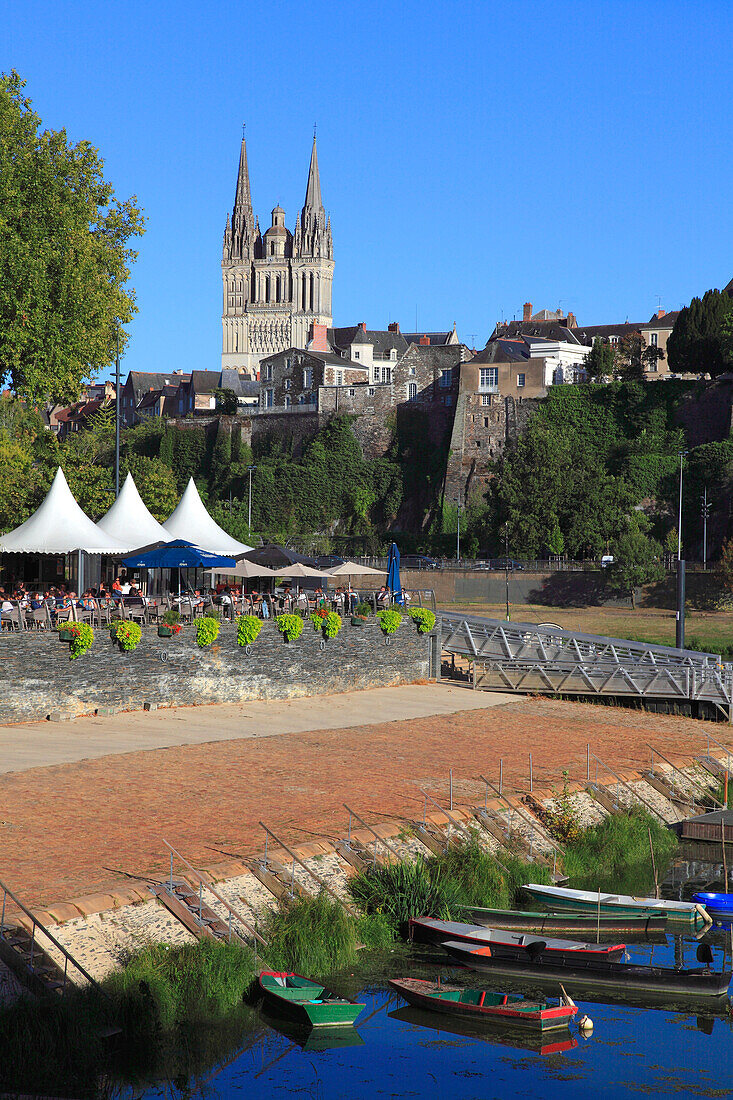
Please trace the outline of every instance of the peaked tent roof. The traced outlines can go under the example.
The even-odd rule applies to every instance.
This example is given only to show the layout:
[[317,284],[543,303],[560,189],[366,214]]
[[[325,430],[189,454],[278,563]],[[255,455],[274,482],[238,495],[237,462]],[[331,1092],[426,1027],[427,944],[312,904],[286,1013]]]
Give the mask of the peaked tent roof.
[[127,546],[99,528],[85,514],[74,499],[61,468],[59,467],[47,496],[38,508],[28,520],[7,534],[0,537],[0,551],[8,552],[61,554],[70,553],[80,549],[92,554],[115,553],[126,550]]
[[163,526],[171,538],[185,540],[205,550],[222,555],[241,555],[253,548],[236,540],[219,527],[205,509],[192,477],[190,479],[185,491],[175,510]]
[[97,526],[103,534],[111,536],[122,544],[126,550],[133,550],[144,544],[159,542],[169,542],[173,537],[152,515],[146,507],[140,496],[131,473],[128,473],[118,498],[102,519],[98,521]]

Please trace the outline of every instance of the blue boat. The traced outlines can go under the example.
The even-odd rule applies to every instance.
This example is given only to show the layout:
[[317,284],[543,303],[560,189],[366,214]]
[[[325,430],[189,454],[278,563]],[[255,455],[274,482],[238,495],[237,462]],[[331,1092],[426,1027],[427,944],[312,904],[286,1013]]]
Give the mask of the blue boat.
[[693,895],[692,901],[704,906],[710,917],[714,922],[727,924],[733,922],[733,893],[698,892]]

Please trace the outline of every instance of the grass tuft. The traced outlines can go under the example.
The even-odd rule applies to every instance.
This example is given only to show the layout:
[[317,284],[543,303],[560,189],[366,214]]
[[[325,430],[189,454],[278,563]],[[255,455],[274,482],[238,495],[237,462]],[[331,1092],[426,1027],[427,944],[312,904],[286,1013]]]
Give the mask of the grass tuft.
[[663,878],[667,866],[678,846],[677,836],[640,807],[608,816],[602,823],[584,830],[578,839],[566,846],[564,864],[572,887],[582,889],[599,889],[623,893],[647,892],[654,885],[649,840],[650,831],[659,880]]

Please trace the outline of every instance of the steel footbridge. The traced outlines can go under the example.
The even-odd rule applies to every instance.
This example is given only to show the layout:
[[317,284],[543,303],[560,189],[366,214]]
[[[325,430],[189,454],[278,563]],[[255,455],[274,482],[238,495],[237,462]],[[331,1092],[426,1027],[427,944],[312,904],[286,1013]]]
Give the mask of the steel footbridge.
[[712,704],[722,710],[729,722],[733,722],[733,666],[723,663],[719,655],[565,630],[551,624],[522,623],[440,612],[440,634],[443,653],[459,655],[471,662],[474,689],[518,693],[636,697],[640,699]]

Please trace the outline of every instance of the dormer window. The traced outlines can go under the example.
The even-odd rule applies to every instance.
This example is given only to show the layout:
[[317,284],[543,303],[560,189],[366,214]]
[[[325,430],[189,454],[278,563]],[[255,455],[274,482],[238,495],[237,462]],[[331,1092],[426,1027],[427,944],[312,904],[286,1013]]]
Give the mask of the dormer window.
[[391,350],[390,348],[390,360],[395,361],[397,358],[397,353],[396,349],[392,348]]
[[353,356],[354,360],[359,360],[360,358],[360,352],[358,351],[354,351]]

